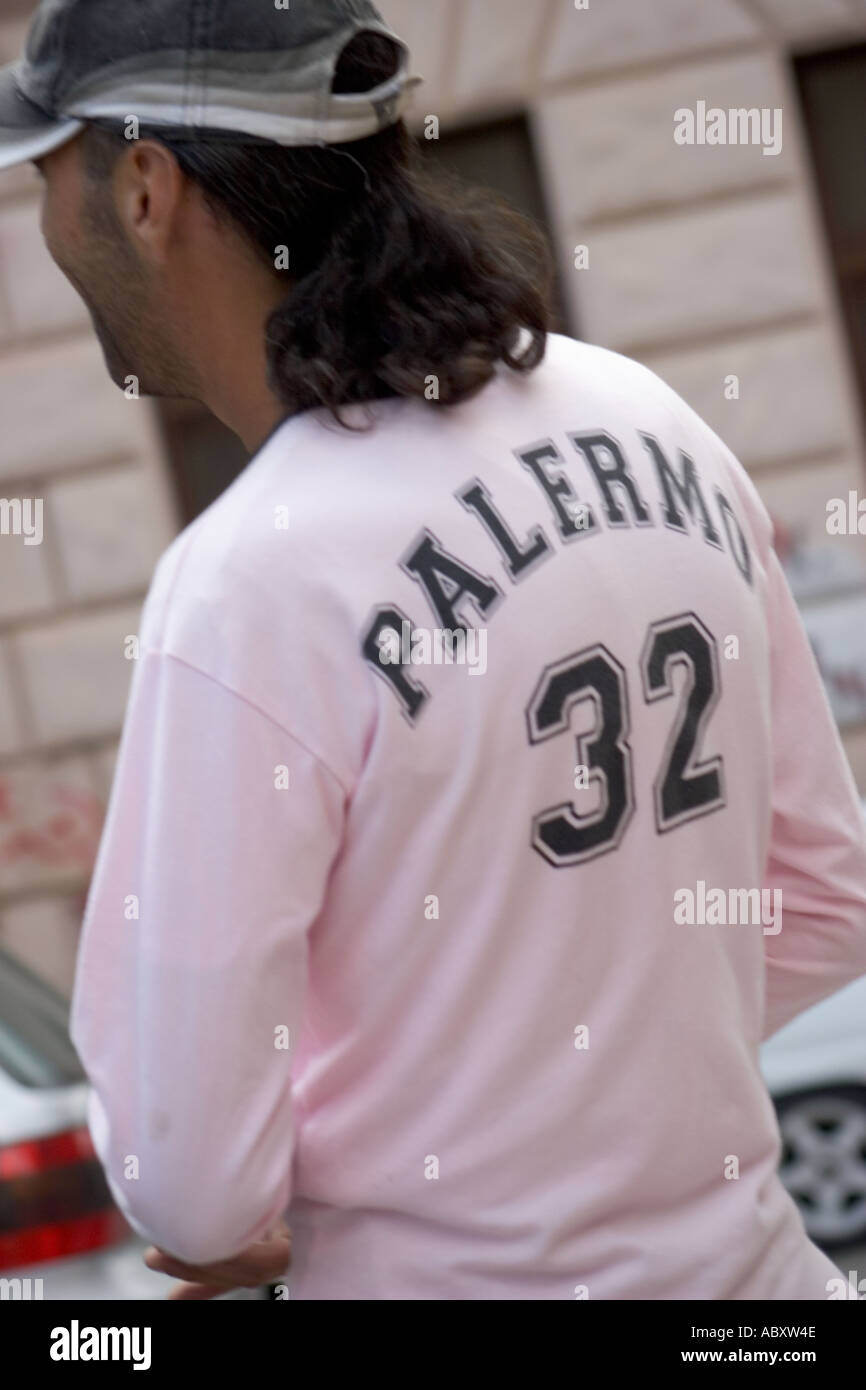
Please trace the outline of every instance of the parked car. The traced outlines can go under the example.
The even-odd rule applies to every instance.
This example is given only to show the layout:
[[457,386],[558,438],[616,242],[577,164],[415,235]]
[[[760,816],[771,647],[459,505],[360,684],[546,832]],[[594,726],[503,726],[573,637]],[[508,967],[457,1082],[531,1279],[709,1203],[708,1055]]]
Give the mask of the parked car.
[[866,976],[794,1019],[763,1045],[762,1069],[777,1110],[783,1145],[780,1176],[800,1209],[808,1233],[816,1243],[830,1250],[866,1239]]
[[[47,1300],[164,1300],[172,1281],[142,1264],[145,1243],[128,1226],[112,1200],[86,1125],[87,1081],[68,1034],[68,1003],[63,997],[11,955],[0,949],[0,1278],[5,1297],[41,1297]],[[258,1292],[241,1291],[223,1298],[259,1297]]]
[[[797,1017],[764,1045],[761,1056],[764,1076],[776,1106],[783,1142],[780,1176],[799,1207],[808,1233],[817,1244],[833,1249],[866,1239],[866,976]],[[866,818],[866,795],[861,801]]]

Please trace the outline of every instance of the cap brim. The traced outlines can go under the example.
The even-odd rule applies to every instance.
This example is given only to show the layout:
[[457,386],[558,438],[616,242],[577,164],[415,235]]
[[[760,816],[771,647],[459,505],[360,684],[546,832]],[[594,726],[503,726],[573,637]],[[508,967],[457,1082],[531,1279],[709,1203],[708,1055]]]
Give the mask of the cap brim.
[[66,118],[52,119],[21,94],[15,80],[17,63],[0,68],[0,171],[28,161],[41,158],[75,137],[84,128],[84,121]]

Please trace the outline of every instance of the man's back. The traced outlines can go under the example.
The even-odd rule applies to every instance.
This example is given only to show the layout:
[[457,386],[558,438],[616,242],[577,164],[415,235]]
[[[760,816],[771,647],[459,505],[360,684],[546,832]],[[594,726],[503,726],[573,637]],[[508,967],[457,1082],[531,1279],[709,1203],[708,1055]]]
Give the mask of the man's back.
[[[759,1041],[798,1011],[866,970],[866,845],[855,791],[804,636],[772,550],[770,521],[745,473],[704,423],[644,367],[600,349],[551,335],[545,364],[524,380],[504,371],[472,401],[446,409],[394,398],[350,414],[375,426],[353,434],[310,412],[280,426],[239,480],[168,551],[152,588],[107,832],[116,850],[93,882],[84,947],[125,976],[134,946],[95,938],[107,897],[158,884],[156,951],[134,971],[144,1018],[158,996],[164,1023],[136,1077],[110,1012],[73,1021],[92,1076],[131,1101],[103,1156],[118,1176],[123,1152],[150,1152],[149,1173],[190,1156],[193,1132],[215,1194],[232,1178],[278,1213],[289,1196],[286,1134],[294,1126],[292,1298],[822,1298],[835,1267],[806,1240],[797,1212],[777,1179],[778,1131],[758,1066]],[[200,1239],[156,1184],[125,1195],[133,1219],[174,1234],[174,1249],[227,1248],[245,1233],[243,1205]],[[209,1078],[182,1129],[153,1119],[165,1077],[192,1097],[204,1057]],[[176,778],[133,815],[131,790],[143,762],[154,755]],[[178,833],[208,809],[199,858],[167,868]],[[189,1011],[189,962],[204,951],[210,963],[198,1010]],[[227,1011],[245,1051],[222,1055],[219,1019]],[[202,925],[181,941],[169,924],[193,916]],[[239,831],[236,806],[256,808]]]

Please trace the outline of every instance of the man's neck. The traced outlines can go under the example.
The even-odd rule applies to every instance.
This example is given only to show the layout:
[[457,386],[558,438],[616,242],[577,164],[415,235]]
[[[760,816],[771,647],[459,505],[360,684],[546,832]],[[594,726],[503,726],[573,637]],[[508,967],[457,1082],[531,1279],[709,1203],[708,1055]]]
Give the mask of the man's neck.
[[222,283],[215,292],[196,325],[196,376],[199,384],[197,395],[202,404],[239,437],[250,455],[254,455],[282,421],[293,412],[292,407],[273,392],[268,383],[266,328],[271,313],[285,300],[285,287],[266,282],[250,283]]

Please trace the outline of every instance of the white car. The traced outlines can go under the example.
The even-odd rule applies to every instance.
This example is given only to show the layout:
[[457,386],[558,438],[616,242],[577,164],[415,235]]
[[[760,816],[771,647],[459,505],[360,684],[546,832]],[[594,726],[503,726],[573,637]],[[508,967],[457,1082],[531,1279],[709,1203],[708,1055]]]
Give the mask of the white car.
[[[810,1238],[830,1249],[866,1239],[866,976],[799,1016],[763,1045],[762,1064],[765,1080],[776,1105],[784,1148],[779,1173],[799,1207]],[[866,816],[866,797],[861,801]]]
[[777,1111],[784,1146],[779,1174],[800,1209],[808,1234],[816,1243],[829,1249],[856,1243],[866,1238],[866,976],[795,1018],[762,1046],[762,1070]]

